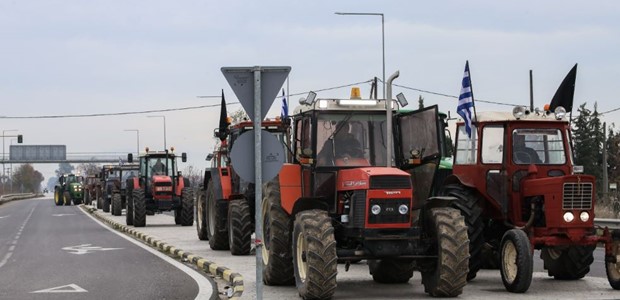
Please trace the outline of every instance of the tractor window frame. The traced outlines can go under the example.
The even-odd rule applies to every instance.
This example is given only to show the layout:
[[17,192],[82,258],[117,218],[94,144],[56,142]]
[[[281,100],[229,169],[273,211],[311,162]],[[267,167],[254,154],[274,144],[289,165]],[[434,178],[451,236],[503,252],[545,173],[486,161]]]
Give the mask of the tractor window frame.
[[[542,162],[534,164],[540,165],[559,166],[571,161],[571,153],[567,159],[567,152],[564,133],[565,131],[560,128],[534,128],[520,127],[512,130],[511,134],[512,138],[511,143],[514,143],[514,135],[525,135],[525,147],[527,147],[534,150],[538,156],[538,159]],[[532,163],[519,162],[515,161],[514,152],[514,145],[511,145],[512,150],[510,154],[512,163],[516,165],[528,165]],[[556,131],[556,136],[560,138],[556,140],[551,140],[548,138],[555,135],[543,132],[552,130]],[[541,140],[536,139],[532,140],[531,137],[537,135],[543,136]],[[555,158],[550,155],[555,154],[559,154],[559,156]],[[558,145],[562,148],[554,148],[553,145]]]
[[[457,125],[456,134],[456,138],[454,156],[455,156],[454,163],[456,165],[473,165],[477,164],[478,160],[478,142],[477,129],[472,123],[472,129],[473,143],[467,135],[464,124],[459,124],[461,125]],[[474,152],[473,159],[471,159],[471,155],[466,155],[467,153],[471,153],[472,151],[471,147],[464,147],[472,144],[474,145],[473,154]]]
[[[482,164],[501,164],[504,162],[505,144],[505,129],[503,125],[487,125],[482,128],[481,152],[481,160]],[[498,134],[490,131],[492,130],[499,130]]]

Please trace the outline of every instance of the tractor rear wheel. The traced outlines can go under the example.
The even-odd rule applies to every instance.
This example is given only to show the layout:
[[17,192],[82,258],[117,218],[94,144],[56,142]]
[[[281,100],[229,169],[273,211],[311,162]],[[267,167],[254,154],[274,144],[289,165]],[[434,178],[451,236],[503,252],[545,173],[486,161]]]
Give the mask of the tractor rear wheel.
[[103,205],[102,210],[107,213],[110,212],[111,199],[109,198],[108,197],[107,193],[105,197],[103,197]]
[[228,234],[226,230],[225,225],[223,227],[222,224],[221,219],[225,218],[217,207],[216,203],[217,201],[215,194],[215,189],[213,185],[213,181],[209,181],[206,192],[207,208],[208,237],[210,248],[214,250],[229,250],[228,238]]
[[112,196],[112,205],[111,203],[112,209],[112,215],[117,216],[121,216],[122,214],[122,202],[121,195],[118,193],[114,193]]
[[[614,262],[606,262],[605,264],[607,277],[610,284],[612,288],[616,290],[620,290],[620,261]],[[620,254],[620,240],[614,238],[612,242],[612,255],[617,258]]]
[[544,260],[544,266],[548,271],[548,275],[560,280],[572,280],[581,279],[590,272],[590,266],[594,260],[593,253],[596,246],[572,246],[565,249],[557,249],[546,247],[542,249],[540,257]]
[[128,191],[127,194],[127,199],[126,218],[126,223],[129,227],[129,225],[134,225],[134,216],[133,211],[134,207],[133,203],[133,192]]
[[281,197],[279,181],[279,176],[266,183],[263,189],[262,210],[262,216],[260,221],[262,222],[262,235],[264,243],[261,247],[263,268],[263,280],[266,285],[291,285],[295,284],[295,280],[292,260],[292,219],[283,209],[281,205]]
[[173,210],[174,215],[175,225],[180,225],[181,223],[181,208],[178,208]]
[[145,227],[146,223],[146,204],[144,190],[142,189],[134,189],[133,192],[134,219],[133,221],[135,227]]
[[467,234],[467,228],[463,217],[457,209],[445,207],[431,209],[428,213],[428,221],[426,230],[435,241],[433,249],[437,254],[437,258],[435,262],[422,270],[422,282],[427,293],[435,297],[454,297],[460,295],[467,282],[469,250],[469,242]]
[[182,206],[180,210],[180,225],[185,226],[192,226],[194,222],[194,198],[192,189],[188,187],[182,188],[181,197],[181,204]]
[[484,225],[481,218],[482,210],[478,203],[478,199],[473,190],[460,184],[450,184],[440,188],[439,195],[446,196],[451,196],[457,198],[450,206],[460,211],[468,228],[470,258],[469,259],[469,272],[467,278],[468,281],[474,279],[477,273],[481,268],[483,263],[482,252],[484,244]]
[[415,265],[411,259],[385,258],[387,259],[375,260],[368,260],[369,269],[374,281],[380,283],[407,283],[412,278]]
[[251,248],[251,236],[254,228],[250,208],[246,200],[233,200],[229,202],[228,213],[228,227],[229,243],[231,254],[236,255],[249,255]]
[[200,190],[196,196],[196,227],[199,240],[207,240],[208,238],[207,228],[206,207],[206,196],[203,190]]
[[102,209],[103,207],[103,200],[99,189],[97,187],[95,194],[96,192],[96,208],[98,209]]
[[509,292],[518,293],[523,293],[528,290],[532,280],[533,266],[533,260],[531,246],[529,239],[525,232],[519,229],[510,229],[504,235],[501,244],[501,263],[500,268],[502,280],[505,287]]
[[331,218],[326,211],[315,209],[301,212],[296,215],[293,232],[293,260],[295,279],[296,285],[300,296],[304,299],[328,299],[332,297],[335,291],[337,284],[336,278],[337,274],[337,265],[336,242],[334,236],[334,231]]
[[90,193],[88,190],[85,190],[84,193],[84,203],[85,205],[89,205],[91,204]]

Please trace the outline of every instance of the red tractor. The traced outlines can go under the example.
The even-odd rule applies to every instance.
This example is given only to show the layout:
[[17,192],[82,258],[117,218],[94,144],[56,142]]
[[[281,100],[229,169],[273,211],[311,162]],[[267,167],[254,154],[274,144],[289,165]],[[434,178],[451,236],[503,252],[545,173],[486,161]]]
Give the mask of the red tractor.
[[[387,135],[386,100],[365,100],[357,99],[323,99],[304,101],[292,118],[294,162],[284,164],[278,176],[263,186],[262,211],[262,242],[261,246],[264,282],[269,285],[282,285],[295,284],[303,299],[324,299],[332,296],[336,289],[337,262],[344,262],[348,271],[348,264],[364,259],[368,260],[369,271],[374,281],[382,283],[407,283],[416,271],[420,271],[425,291],[432,296],[451,297],[461,294],[468,270],[468,245],[467,228],[458,210],[448,207],[453,197],[429,197],[433,179],[441,158],[436,106],[423,110],[399,114],[393,116],[394,136]],[[387,165],[387,151],[395,151],[395,160],[408,162],[407,172]],[[388,139],[393,139],[395,147],[388,149]]]
[[583,278],[589,271],[593,260],[593,251],[598,243],[605,243],[605,257],[609,283],[616,289],[620,288],[620,264],[617,260],[618,250],[616,235],[605,228],[602,235],[597,235],[594,222],[595,177],[581,174],[580,167],[574,165],[571,147],[570,123],[564,118],[566,112],[560,107],[555,113],[543,112],[530,113],[524,107],[517,107],[513,113],[478,113],[471,139],[467,135],[463,122],[457,124],[453,175],[447,178],[439,194],[456,197],[455,207],[460,209],[469,228],[470,250],[470,271],[469,278],[473,278],[484,262],[493,262],[500,267],[502,279],[506,289],[512,292],[525,292],[529,288],[532,277],[532,257],[534,249],[541,249],[541,256],[548,274],[556,279],[571,280]]
[[[243,121],[228,127],[227,137],[216,146],[216,150],[206,158],[211,161],[211,168],[205,171],[204,182],[197,192],[196,226],[199,239],[208,240],[212,250],[230,250],[233,255],[248,255],[251,250],[251,236],[254,231],[254,217],[255,205],[254,184],[242,180],[231,164],[229,154],[237,138],[246,132],[253,129],[253,123],[249,121]],[[289,139],[289,126],[278,118],[263,120],[262,129],[268,131],[277,136],[279,140],[286,144]],[[215,136],[220,136],[218,131]]]
[[[188,179],[183,177],[177,170],[176,156],[172,147],[170,151],[149,151],[148,146],[145,153],[139,157],[139,175],[127,180],[127,205],[126,224],[144,228],[146,224],[146,214],[174,211],[175,219],[175,224],[185,226],[193,226],[194,210],[194,203],[193,194]],[[186,162],[187,158],[186,153],[181,153],[182,162]],[[133,163],[133,156],[130,152],[128,156],[128,162]]]

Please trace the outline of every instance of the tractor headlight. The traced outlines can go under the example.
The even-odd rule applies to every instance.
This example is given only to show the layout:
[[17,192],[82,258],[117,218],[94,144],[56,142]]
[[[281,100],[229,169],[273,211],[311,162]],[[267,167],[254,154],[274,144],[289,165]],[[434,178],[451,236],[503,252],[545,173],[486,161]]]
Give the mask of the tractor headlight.
[[565,212],[563,216],[564,221],[568,223],[572,222],[574,219],[574,214],[571,212]]
[[381,207],[378,205],[376,204],[371,206],[371,213],[374,215],[378,215],[381,211]]
[[555,113],[556,119],[560,120],[564,118],[566,115],[566,109],[560,106],[557,106],[554,112]]
[[408,206],[404,204],[403,204],[399,206],[399,210],[398,208],[400,214],[403,215],[407,214],[407,213],[409,210]]
[[580,219],[582,222],[586,222],[588,221],[590,217],[588,212],[584,211],[580,213]]

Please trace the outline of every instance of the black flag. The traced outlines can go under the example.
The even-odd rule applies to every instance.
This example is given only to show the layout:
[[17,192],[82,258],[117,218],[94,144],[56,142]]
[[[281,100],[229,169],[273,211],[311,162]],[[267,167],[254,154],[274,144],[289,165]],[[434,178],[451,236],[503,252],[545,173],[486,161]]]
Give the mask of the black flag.
[[228,118],[227,114],[226,105],[223,89],[222,90],[221,111],[220,115],[219,126],[219,137],[221,141],[224,141],[227,137],[227,129],[229,124],[228,122]]
[[567,112],[572,112],[575,85],[577,68],[577,63],[575,65],[569,72],[561,83],[551,101],[549,109],[552,113],[559,105],[565,108]]

